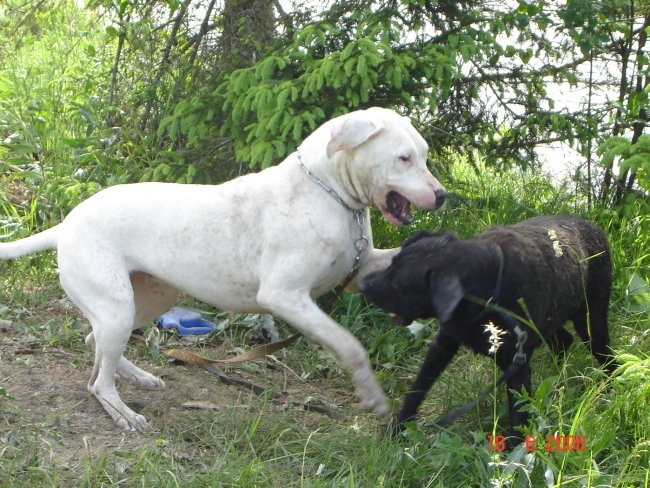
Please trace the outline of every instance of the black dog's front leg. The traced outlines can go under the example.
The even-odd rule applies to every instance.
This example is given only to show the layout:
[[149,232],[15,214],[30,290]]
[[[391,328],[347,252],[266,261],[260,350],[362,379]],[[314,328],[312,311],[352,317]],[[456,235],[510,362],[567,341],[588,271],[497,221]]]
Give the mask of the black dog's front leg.
[[407,394],[403,405],[398,414],[391,420],[390,429],[394,435],[404,429],[404,423],[415,420],[416,413],[426,394],[434,382],[439,376],[456,353],[460,344],[452,338],[441,333],[439,333],[430,344],[428,350],[426,357],[414,383]]
[[511,449],[524,440],[523,435],[519,428],[527,423],[529,418],[528,412],[523,411],[518,408],[517,401],[514,392],[522,393],[524,387],[527,392],[531,393],[531,372],[529,363],[528,362],[518,367],[516,371],[507,379],[507,392],[509,415],[511,427],[506,440],[507,449]]

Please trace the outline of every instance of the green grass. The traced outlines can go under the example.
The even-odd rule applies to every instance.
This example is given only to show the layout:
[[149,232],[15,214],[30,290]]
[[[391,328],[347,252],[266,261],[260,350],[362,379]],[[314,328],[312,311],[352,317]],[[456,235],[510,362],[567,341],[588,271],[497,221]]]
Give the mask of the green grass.
[[[568,187],[557,189],[540,174],[503,174],[484,168],[479,175],[459,162],[445,183],[456,192],[449,205],[435,214],[419,213],[414,228],[396,230],[375,219],[375,239],[380,246],[396,245],[416,228],[450,229],[466,237],[494,224],[504,224],[542,213],[578,213],[594,219],[608,232],[613,252],[615,279],[610,315],[611,340],[623,363],[620,374],[608,380],[582,345],[574,343],[565,362],[559,364],[545,347],[537,351],[532,361],[534,389],[529,398],[531,417],[530,433],[537,442],[534,454],[520,448],[510,453],[490,452],[487,435],[503,432],[507,426],[505,391],[503,387],[444,431],[425,426],[429,421],[472,398],[494,378],[492,361],[462,350],[432,389],[421,409],[420,422],[394,441],[383,436],[383,421],[361,413],[344,421],[270,408],[268,400],[252,396],[246,407],[209,413],[182,412],[134,445],[96,449],[94,436],[87,436],[75,462],[61,467],[52,458],[56,446],[67,441],[60,431],[69,412],[55,412],[39,421],[30,420],[5,392],[11,378],[0,378],[0,486],[99,486],[366,487],[488,487],[492,486],[631,487],[650,486],[650,357],[650,296],[648,289],[650,219],[646,203],[633,200],[617,211],[590,210]],[[38,346],[77,353],[82,350],[86,327],[73,315],[47,319],[48,307],[62,295],[56,284],[56,265],[52,253],[1,264],[2,296],[0,316],[14,320],[19,330],[34,337]],[[425,322],[425,334],[417,338],[393,324],[387,314],[366,303],[359,295],[344,295],[337,300],[331,315],[361,339],[393,404],[398,407],[422,360],[427,342],[438,327],[434,321]],[[330,354],[303,340],[287,351],[286,364],[308,382],[351,390],[350,378]],[[585,436],[586,448],[583,452],[546,452],[546,437],[555,435]],[[157,351],[142,350],[147,362],[166,363]],[[234,337],[244,334],[233,327],[226,332]],[[247,374],[256,375],[261,368],[250,368]],[[45,374],[37,368],[33,374]]]
[[[156,438],[144,438],[141,447],[109,449],[90,456],[93,438],[87,437],[88,451],[80,454],[80,462],[74,466],[42,465],[40,460],[46,453],[48,445],[58,442],[56,433],[43,428],[35,428],[33,437],[14,447],[7,438],[2,447],[2,486],[25,486],[36,483],[40,486],[218,486],[251,487],[263,486],[320,487],[434,486],[445,487],[488,486],[498,481],[503,486],[546,486],[545,479],[553,479],[557,486],[607,486],[628,487],[647,486],[648,440],[634,443],[621,437],[622,432],[607,423],[603,427],[614,429],[602,443],[602,426],[587,432],[588,448],[585,452],[547,453],[539,446],[533,457],[519,449],[507,455],[489,453],[485,433],[476,431],[461,435],[456,431],[427,434],[415,429],[397,442],[382,438],[380,430],[369,425],[339,424],[324,421],[319,425],[300,425],[291,413],[269,416],[265,404],[253,403],[245,412],[185,415],[179,418]],[[581,417],[572,421],[580,426],[587,425],[595,414],[607,418],[619,405],[602,408],[602,388],[591,386],[583,396]]]

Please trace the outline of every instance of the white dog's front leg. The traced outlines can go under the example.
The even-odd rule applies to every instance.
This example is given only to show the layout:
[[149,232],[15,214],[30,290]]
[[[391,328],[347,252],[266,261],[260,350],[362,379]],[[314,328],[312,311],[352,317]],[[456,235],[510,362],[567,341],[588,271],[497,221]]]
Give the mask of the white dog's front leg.
[[299,331],[311,339],[334,353],[346,369],[350,371],[356,386],[356,393],[365,409],[373,412],[382,417],[389,413],[389,408],[386,397],[370,365],[367,353],[357,339],[318,308],[309,295],[303,292],[291,292],[270,288],[258,292],[258,302],[272,313],[282,318]]

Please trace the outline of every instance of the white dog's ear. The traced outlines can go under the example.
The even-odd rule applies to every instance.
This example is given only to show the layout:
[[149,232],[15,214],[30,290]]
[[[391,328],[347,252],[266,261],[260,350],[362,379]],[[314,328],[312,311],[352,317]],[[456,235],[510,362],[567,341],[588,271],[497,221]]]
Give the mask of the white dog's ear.
[[337,151],[351,149],[357,147],[376,134],[383,128],[380,124],[371,120],[368,117],[353,116],[345,118],[332,128],[331,138],[326,148],[327,156],[330,159]]
[[452,316],[454,311],[464,295],[464,291],[460,279],[455,275],[449,275],[438,279],[437,283],[433,284],[432,289],[432,301],[436,315],[441,323],[448,321]]

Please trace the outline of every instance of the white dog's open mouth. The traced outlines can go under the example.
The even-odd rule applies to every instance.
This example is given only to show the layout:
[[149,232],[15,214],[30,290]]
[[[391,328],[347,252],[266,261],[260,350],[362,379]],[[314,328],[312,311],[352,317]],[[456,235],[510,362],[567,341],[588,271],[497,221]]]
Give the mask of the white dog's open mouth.
[[409,200],[399,193],[395,191],[390,191],[386,196],[385,205],[380,205],[380,209],[387,220],[393,224],[398,226],[411,224],[413,221],[413,216]]

